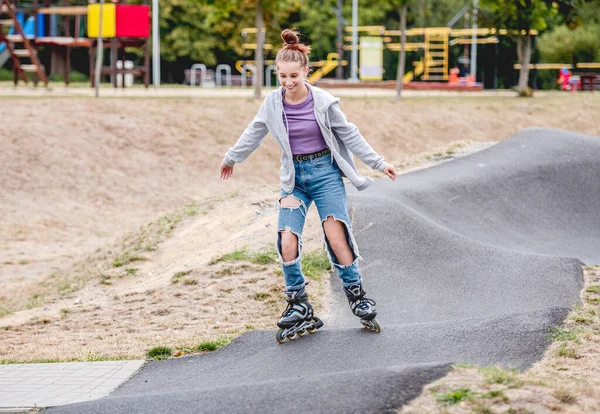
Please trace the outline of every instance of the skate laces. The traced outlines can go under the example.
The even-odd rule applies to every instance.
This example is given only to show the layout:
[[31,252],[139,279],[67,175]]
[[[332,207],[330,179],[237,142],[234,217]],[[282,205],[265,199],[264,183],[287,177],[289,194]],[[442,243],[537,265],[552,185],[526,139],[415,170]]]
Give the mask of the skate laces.
[[365,291],[359,286],[352,286],[346,290],[352,295],[351,300],[355,306],[362,310],[369,310],[371,306],[375,306],[376,302],[373,300],[365,297]]
[[298,296],[298,294],[302,291],[292,291],[288,292],[284,292],[284,296],[286,297],[288,303],[286,309],[282,312],[281,316],[283,317],[288,315],[292,313],[294,311],[294,307],[295,305],[300,304],[302,296],[303,295]]

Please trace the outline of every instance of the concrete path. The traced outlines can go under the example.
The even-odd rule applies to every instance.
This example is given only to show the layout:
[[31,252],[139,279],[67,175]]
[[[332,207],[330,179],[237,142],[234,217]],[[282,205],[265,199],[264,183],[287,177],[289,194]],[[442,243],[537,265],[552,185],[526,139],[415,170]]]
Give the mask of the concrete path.
[[[104,98],[253,98],[254,94],[253,88],[208,88],[184,86],[175,87],[166,85],[156,89],[152,87],[147,89],[137,86],[132,88],[118,89],[107,86],[100,88],[99,97]],[[95,97],[95,90],[88,87],[66,87],[62,85],[52,85],[48,88],[27,86],[23,85],[18,87],[0,85],[0,97],[38,97],[42,98],[63,97]],[[515,92],[510,90],[501,90],[495,91],[489,90],[477,92],[442,91],[425,91],[407,90],[402,92],[404,97],[515,97]],[[335,88],[330,91],[340,97],[384,97],[392,98],[396,96],[394,90],[375,88]],[[536,91],[537,98],[552,92]],[[273,88],[263,88],[264,97]]]
[[0,412],[18,412],[35,407],[56,406],[71,403],[94,400],[108,395],[138,371],[145,361],[109,361],[103,362],[46,363],[30,364],[18,364],[0,365]]
[[578,303],[583,282],[581,264],[599,262],[600,242],[600,181],[598,177],[600,138],[547,129],[529,129],[487,150],[422,171],[400,176],[396,183],[381,179],[365,192],[349,191],[354,230],[363,257],[362,270],[368,296],[376,299],[383,331],[378,335],[363,329],[351,313],[335,280],[334,311],[326,326],[314,335],[281,345],[276,343],[274,331],[254,331],[239,337],[233,344],[209,354],[147,363],[138,374],[104,399],[57,407],[47,411],[61,413],[151,413],[178,412],[275,413],[288,411],[342,413],[355,412],[390,413],[420,393],[424,385],[446,374],[451,363],[499,364],[524,370],[540,358],[547,346],[548,329],[561,323],[572,306]]

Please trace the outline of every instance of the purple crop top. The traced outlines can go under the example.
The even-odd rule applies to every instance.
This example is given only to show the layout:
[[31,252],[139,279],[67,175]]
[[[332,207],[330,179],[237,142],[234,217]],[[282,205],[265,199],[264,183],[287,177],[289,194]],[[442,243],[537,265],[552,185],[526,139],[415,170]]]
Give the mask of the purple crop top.
[[292,154],[308,154],[320,151],[326,147],[326,144],[314,114],[314,102],[312,92],[309,87],[309,94],[307,98],[304,102],[297,104],[290,104],[283,101],[283,110],[284,108],[283,121],[288,131],[289,138]]

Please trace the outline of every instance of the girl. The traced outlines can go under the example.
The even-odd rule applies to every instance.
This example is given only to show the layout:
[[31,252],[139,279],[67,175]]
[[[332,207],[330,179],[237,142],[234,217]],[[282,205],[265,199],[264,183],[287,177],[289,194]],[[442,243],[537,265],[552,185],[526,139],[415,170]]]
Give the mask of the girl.
[[339,106],[339,100],[328,93],[307,83],[309,46],[299,43],[297,31],[286,29],[281,34],[284,44],[276,57],[277,73],[282,86],[268,94],[258,112],[234,146],[228,150],[220,168],[221,179],[226,180],[232,176],[234,164],[241,162],[258,148],[266,134],[271,132],[282,150],[280,175],[281,187],[277,248],[283,267],[288,305],[277,324],[280,328],[277,337],[279,343],[313,331],[323,325],[314,315],[305,290],[305,280],[301,267],[302,233],[308,209],[314,200],[322,222],[328,254],[341,280],[352,311],[367,328],[379,332],[374,301],[366,298],[357,262],[360,257],[349,219],[347,198],[342,176],[346,177],[359,190],[365,190],[372,181],[359,175],[353,160],[353,154],[367,165],[395,180],[396,174],[394,167],[377,154],[364,139],[356,126],[348,122]]

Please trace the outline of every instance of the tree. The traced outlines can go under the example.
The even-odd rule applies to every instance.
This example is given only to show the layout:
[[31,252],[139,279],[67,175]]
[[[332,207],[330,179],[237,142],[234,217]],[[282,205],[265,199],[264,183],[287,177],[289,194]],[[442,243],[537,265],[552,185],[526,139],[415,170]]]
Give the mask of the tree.
[[396,99],[400,101],[403,87],[403,80],[405,72],[406,50],[406,31],[407,29],[406,24],[408,9],[408,5],[406,0],[401,2],[399,6],[400,10],[400,22],[401,38],[396,81]]
[[261,99],[263,81],[264,65],[264,57],[263,53],[264,49],[264,45],[263,24],[264,25],[262,0],[256,0],[256,11],[257,45],[255,59],[256,74],[255,75],[255,84],[254,99]]
[[547,21],[561,14],[568,16],[573,7],[574,0],[561,1],[543,0],[481,0],[483,19],[498,29],[504,29],[508,30],[508,35],[516,39],[517,47],[517,55],[520,66],[518,88],[520,94],[528,87],[529,71],[529,65],[531,61],[532,47],[532,30],[542,31],[547,28]]

